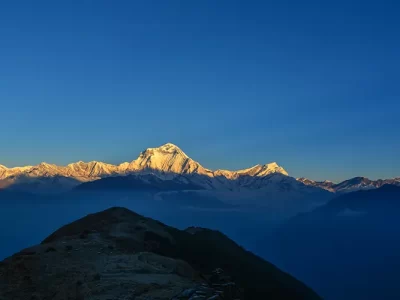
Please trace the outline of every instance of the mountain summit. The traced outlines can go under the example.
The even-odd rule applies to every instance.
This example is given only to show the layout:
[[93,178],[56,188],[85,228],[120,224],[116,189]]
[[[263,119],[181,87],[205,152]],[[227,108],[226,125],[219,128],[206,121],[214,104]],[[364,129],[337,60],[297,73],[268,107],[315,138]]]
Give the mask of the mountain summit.
[[137,159],[133,161],[128,165],[127,172],[144,171],[153,172],[153,171],[165,173],[180,174],[190,174],[195,173],[212,176],[212,171],[204,168],[197,162],[193,160],[188,156],[177,146],[171,143],[167,143],[157,148],[149,148],[142,152]]
[[[93,161],[88,163],[81,161],[63,166],[59,166],[43,162],[35,166],[31,166],[12,168],[8,168],[4,166],[0,165],[0,186],[4,187],[21,186],[26,186],[38,188],[45,182],[45,186],[52,183],[56,177],[58,182],[66,183],[65,190],[84,182],[92,181],[107,177],[131,175],[139,175],[152,174],[162,179],[173,179],[180,176],[203,177],[202,182],[199,184],[207,189],[214,188],[217,181],[220,188],[222,181],[236,180],[240,177],[263,177],[273,174],[281,174],[287,176],[287,172],[275,162],[263,165],[257,165],[247,169],[235,171],[223,170],[219,170],[213,171],[204,167],[198,162],[192,159],[183,151],[177,146],[171,143],[167,143],[155,148],[149,148],[141,152],[137,159],[117,165],[108,164],[103,162]],[[62,188],[59,184],[57,188]]]

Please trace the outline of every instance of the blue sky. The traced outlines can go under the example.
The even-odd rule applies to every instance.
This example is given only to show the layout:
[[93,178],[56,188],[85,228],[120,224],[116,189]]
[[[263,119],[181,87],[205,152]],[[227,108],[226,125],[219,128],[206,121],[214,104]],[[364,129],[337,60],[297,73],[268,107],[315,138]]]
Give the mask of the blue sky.
[[207,167],[237,169],[275,160],[293,175],[319,179],[339,180],[359,175],[375,178],[400,176],[400,102],[400,37],[400,9],[396,1],[238,1],[9,1],[0,5],[0,164],[12,166],[38,163],[42,161],[63,164],[79,160],[99,160],[115,163],[133,160],[142,149],[170,142],[177,144],[189,155]]

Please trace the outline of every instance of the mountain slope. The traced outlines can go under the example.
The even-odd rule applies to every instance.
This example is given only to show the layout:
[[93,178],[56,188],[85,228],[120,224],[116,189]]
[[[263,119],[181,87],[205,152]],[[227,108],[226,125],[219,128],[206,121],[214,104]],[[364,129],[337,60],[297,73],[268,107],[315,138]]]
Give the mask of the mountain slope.
[[[39,299],[49,297],[56,300],[71,297],[75,299],[90,297],[97,299],[127,299],[127,297],[138,299],[171,299],[176,295],[182,295],[177,299],[189,299],[190,295],[184,296],[182,292],[200,288],[211,297],[220,290],[224,299],[320,299],[317,295],[303,284],[262,259],[243,249],[220,232],[199,228],[190,228],[185,231],[181,231],[158,222],[141,216],[124,208],[112,208],[105,211],[87,216],[61,228],[44,240],[42,244],[25,250],[0,263],[0,297],[8,299],[32,299],[33,295]],[[212,271],[222,267],[218,274]]]
[[293,218],[278,230],[272,238],[266,241],[262,252],[282,267],[311,285],[326,299],[396,299],[400,297],[400,289],[396,281],[400,274],[400,259],[398,254],[400,250],[400,187],[392,185],[385,185],[379,188],[348,193],[336,198],[311,212],[302,214]]
[[[171,179],[161,179],[154,174],[140,175],[117,176],[84,183],[76,187],[74,191],[85,191],[98,195],[105,192],[131,193],[142,192],[147,192],[152,199],[166,203],[174,203],[180,206],[201,207],[205,208],[228,207],[239,209],[263,209],[266,213],[266,217],[276,220],[284,219],[295,215],[300,212],[309,211],[325,203],[331,198],[331,193],[321,189],[304,185],[293,178],[279,173],[275,173],[265,176],[255,177],[248,175],[241,176],[236,179],[211,179],[205,175],[186,175],[176,176]],[[204,186],[203,182],[208,182],[215,188],[209,189]],[[220,182],[213,180],[221,180]]]
[[76,190],[83,191],[95,191],[110,190],[143,191],[158,192],[163,191],[167,191],[174,190],[172,191],[189,190],[198,190],[203,188],[197,185],[187,182],[187,183],[176,180],[163,180],[158,177],[151,174],[146,175],[130,175],[124,176],[110,177],[90,182],[84,183],[75,188]]

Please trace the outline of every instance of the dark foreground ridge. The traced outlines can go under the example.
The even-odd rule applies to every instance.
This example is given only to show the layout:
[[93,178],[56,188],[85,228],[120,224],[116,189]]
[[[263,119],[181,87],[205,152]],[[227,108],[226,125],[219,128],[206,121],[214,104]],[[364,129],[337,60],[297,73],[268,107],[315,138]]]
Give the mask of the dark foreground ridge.
[[199,228],[192,228],[182,231],[165,225],[157,221],[144,217],[124,208],[111,208],[102,212],[89,215],[61,228],[48,237],[39,245],[23,250],[0,263],[0,299],[62,300],[73,299],[208,299],[320,299],[313,291],[297,280],[274,266],[242,248],[220,232]]

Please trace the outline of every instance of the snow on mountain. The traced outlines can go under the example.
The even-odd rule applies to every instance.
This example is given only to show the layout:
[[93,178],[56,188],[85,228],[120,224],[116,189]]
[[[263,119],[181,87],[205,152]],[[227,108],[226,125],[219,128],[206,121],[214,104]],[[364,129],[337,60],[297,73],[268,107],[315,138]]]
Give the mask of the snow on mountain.
[[2,165],[0,168],[0,180],[3,179],[4,179],[18,175],[19,175],[31,169],[33,167],[31,166],[8,168]]
[[279,173],[287,176],[288,174],[286,171],[275,162],[264,165],[257,165],[251,168],[237,171],[238,174],[240,175],[261,176],[265,176],[274,173]]
[[162,180],[172,180],[184,184],[192,184],[208,190],[223,190],[238,191],[256,189],[281,189],[292,190],[299,189],[303,186],[326,190],[335,193],[343,193],[360,190],[377,188],[385,184],[393,184],[400,185],[400,178],[373,181],[363,177],[356,177],[337,184],[329,181],[315,181],[305,178],[298,178],[297,181],[289,176],[285,169],[280,166],[275,162],[263,165],[259,164],[247,169],[233,171],[220,169],[215,171],[205,168],[198,162],[192,159],[176,145],[168,143],[159,147],[146,149],[133,161],[114,165],[96,161],[71,163],[66,166],[60,166],[43,162],[35,166],[9,168],[0,164],[0,188],[15,186],[33,187],[37,188],[41,186],[47,188],[53,184],[59,188],[65,185],[65,189],[69,189],[81,183],[96,180],[107,177],[131,175],[142,175],[151,174]]
[[308,186],[318,187],[335,193],[347,193],[356,191],[361,190],[366,190],[379,188],[386,184],[395,185],[400,185],[400,178],[387,179],[371,180],[365,177],[355,177],[336,184],[332,182],[328,181],[314,181],[309,179],[303,178],[298,178],[297,180]]
[[217,170],[213,172],[213,177],[221,177],[221,176],[231,180],[233,179],[237,179],[244,176],[259,177],[268,176],[266,175],[277,173],[282,174],[288,176],[288,173],[281,167],[275,162],[263,165],[259,165],[259,164],[247,169],[239,170],[235,171],[223,170]]
[[279,173],[279,174],[288,175],[286,171],[276,163],[272,163],[264,165],[257,165],[251,168],[237,171],[221,170],[212,171],[204,167],[199,163],[187,156],[178,146],[168,143],[156,148],[149,148],[140,153],[139,157],[131,162],[125,162],[119,165],[115,165],[94,161],[86,163],[81,161],[64,166],[59,166],[43,162],[38,165],[14,168],[0,167],[0,180],[4,182],[6,181],[15,184],[22,180],[25,183],[30,180],[41,178],[63,177],[73,179],[73,181],[67,181],[69,187],[75,183],[91,181],[106,177],[138,174],[142,175],[147,174],[152,174],[161,179],[175,180],[184,183],[193,183],[207,189],[213,189],[226,188],[233,189],[238,188],[230,181],[237,180],[246,185],[250,185],[253,180],[258,177],[264,177],[270,174]]
[[173,176],[175,174],[194,174],[192,173],[213,177],[213,171],[206,169],[186,155],[180,148],[170,143],[168,143],[157,148],[149,148],[142,152],[137,159],[131,162],[128,166],[126,170],[127,173],[134,172],[154,172],[154,171]]
[[319,205],[326,203],[331,197],[331,193],[321,188],[307,185],[289,176],[285,169],[280,166],[275,162],[263,165],[259,164],[247,169],[233,171],[227,170],[209,170],[191,158],[175,145],[168,143],[159,147],[145,149],[135,160],[115,165],[94,161],[86,163],[81,161],[64,166],[42,163],[36,166],[9,169],[5,167],[0,169],[0,188],[5,188],[38,193],[51,193],[67,191],[76,188],[80,192],[102,193],[110,191],[126,192],[145,191],[151,194],[154,199],[169,201],[173,200],[190,205],[206,204],[236,206],[264,208],[275,218],[292,216],[300,212],[308,211]]
[[339,193],[343,193],[355,191],[362,190],[374,189],[380,186],[378,182],[376,182],[364,177],[357,177],[347,180],[346,180],[334,186],[335,191]]
[[334,185],[336,185],[332,182],[327,180],[323,181],[316,181],[301,177],[302,178],[297,178],[298,181],[301,182],[306,185],[311,186],[318,187],[327,190],[331,192],[335,192]]
[[87,163],[80,161],[79,162],[70,164],[66,166],[65,171],[65,175],[77,178],[81,178],[81,181],[87,181],[92,178],[95,179],[108,176],[116,175],[120,174],[120,170],[119,166],[111,165],[113,164],[108,164],[101,162],[94,161]]

